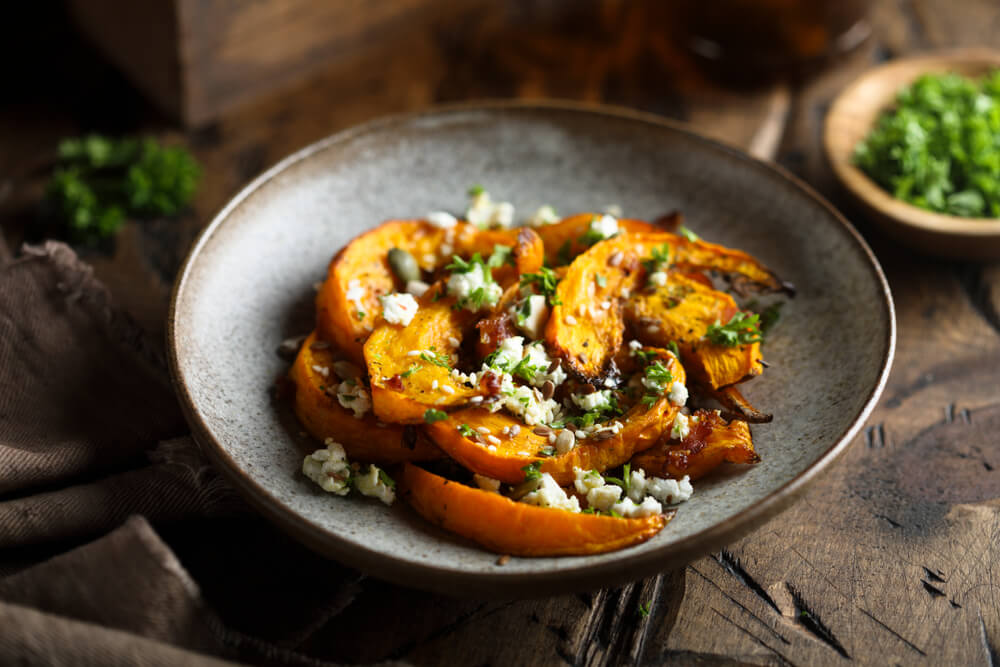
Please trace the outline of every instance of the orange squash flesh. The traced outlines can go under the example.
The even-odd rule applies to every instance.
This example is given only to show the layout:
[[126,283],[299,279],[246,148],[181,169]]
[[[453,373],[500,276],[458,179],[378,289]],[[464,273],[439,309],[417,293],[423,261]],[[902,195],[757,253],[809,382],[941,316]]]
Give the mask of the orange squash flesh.
[[[571,260],[581,253],[587,250],[589,246],[579,240],[588,232],[592,220],[601,218],[604,214],[588,213],[580,213],[568,217],[554,224],[542,226],[536,229],[544,244],[545,250],[545,258],[549,265],[554,267],[566,263],[560,258],[567,258]],[[660,229],[654,225],[640,220],[622,218],[617,220],[619,228],[622,232],[635,233],[660,233]]]
[[[337,386],[342,378],[337,378],[332,367],[333,355],[330,349],[312,349],[317,338],[314,331],[304,342],[288,375],[294,384],[294,411],[307,432],[321,442],[329,437],[342,444],[349,458],[385,465],[409,461],[417,461],[441,458],[444,454],[420,431],[416,429],[408,439],[404,431],[406,427],[394,424],[384,424],[380,427],[376,418],[370,412],[357,419],[352,411],[341,406],[335,396],[327,393],[326,388]],[[326,368],[329,375],[324,375],[315,368]]]
[[714,270],[722,273],[739,275],[765,288],[776,291],[784,288],[783,283],[771,270],[752,256],[745,252],[701,240],[691,241],[682,236],[657,230],[656,233],[634,235],[636,240],[649,252],[651,248],[665,244],[671,247],[670,260],[671,266],[684,271],[707,270]]
[[677,343],[686,367],[695,381],[716,389],[759,375],[763,371],[759,342],[730,347],[711,343],[702,339],[709,327],[716,322],[727,323],[738,310],[738,306],[731,296],[705,285],[701,278],[670,271],[666,285],[653,289],[648,288],[636,291],[626,303],[624,310],[626,319],[639,340],[646,344],[663,347],[672,341]]
[[545,340],[563,360],[569,371],[582,378],[593,379],[601,377],[609,361],[621,346],[623,334],[622,291],[634,289],[640,275],[639,258],[630,237],[621,235],[596,244],[574,260],[556,289],[557,305],[553,306],[545,331]]
[[[648,408],[640,404],[633,407],[617,420],[623,424],[622,430],[605,440],[590,438],[578,440],[576,447],[564,454],[547,457],[539,455],[540,450],[550,444],[548,438],[534,433],[533,427],[526,425],[517,418],[503,412],[492,413],[483,408],[465,408],[451,413],[447,419],[425,426],[428,436],[451,457],[470,470],[513,485],[524,481],[524,467],[537,461],[541,462],[541,471],[549,473],[561,485],[571,484],[575,478],[574,468],[606,470],[627,462],[636,453],[653,446],[671,426],[678,409],[664,396]],[[660,349],[658,358],[666,365],[675,381],[686,382],[683,368],[670,353]],[[484,427],[501,442],[493,443],[484,437],[466,437],[458,430],[464,424],[475,430]],[[516,436],[509,436],[509,428],[516,425],[520,429]],[[502,432],[507,426],[508,434]]]
[[636,519],[627,519],[591,514],[580,514],[515,502],[499,494],[476,489],[450,481],[407,463],[398,479],[401,494],[420,515],[432,523],[471,540],[496,553],[523,556],[587,555],[612,551],[645,541],[659,532],[669,520],[669,516],[659,515]]
[[688,436],[683,441],[665,440],[632,459],[632,467],[644,469],[647,474],[663,477],[680,478],[686,475],[695,480],[706,475],[723,463],[754,464],[760,461],[759,455],[755,452],[748,423],[740,420],[733,420],[727,424],[715,411],[698,410],[693,414],[699,417],[699,422],[693,426]]

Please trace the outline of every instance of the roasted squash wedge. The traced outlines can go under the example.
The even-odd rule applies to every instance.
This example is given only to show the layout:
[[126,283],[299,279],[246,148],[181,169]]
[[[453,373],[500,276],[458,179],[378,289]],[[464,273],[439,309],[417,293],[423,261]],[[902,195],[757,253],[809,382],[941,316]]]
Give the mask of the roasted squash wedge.
[[645,541],[659,532],[673,515],[656,515],[643,518],[627,519],[591,514],[580,514],[515,502],[499,494],[469,487],[433,474],[407,462],[398,481],[401,494],[420,515],[432,523],[471,540],[496,553],[523,556],[587,555],[612,551]]
[[[546,260],[549,265],[554,267],[569,264],[573,259],[592,245],[586,238],[591,222],[601,218],[603,214],[589,213],[581,213],[566,218],[556,223],[540,227],[536,230],[544,243]],[[660,233],[660,229],[654,225],[643,221],[622,218],[617,220],[618,226],[622,232],[635,233]]]
[[752,464],[759,462],[760,458],[754,449],[749,427],[745,421],[735,420],[727,423],[714,411],[698,410],[692,415],[698,418],[698,422],[692,426],[689,434],[683,441],[665,440],[632,459],[632,467],[644,469],[647,474],[664,477],[680,478],[686,475],[695,480],[706,475],[723,463]]
[[319,342],[314,332],[305,340],[288,375],[294,384],[294,410],[306,431],[320,441],[331,438],[342,444],[350,458],[385,465],[408,461],[417,461],[441,458],[443,453],[417,428],[379,422],[370,412],[358,419],[351,410],[341,406],[335,395],[335,388],[343,380],[355,378],[336,378],[333,351]]
[[596,244],[574,260],[556,289],[557,304],[553,306],[545,332],[545,340],[563,360],[568,369],[582,379],[599,379],[607,368],[608,362],[621,346],[623,335],[622,292],[633,290],[641,273],[639,257],[629,235],[620,235]]
[[[560,485],[569,485],[574,479],[574,468],[606,470],[627,462],[636,453],[653,446],[671,426],[678,409],[664,396],[648,407],[638,403],[617,420],[623,425],[620,430],[603,439],[592,437],[578,440],[573,449],[561,455],[543,456],[541,451],[551,444],[544,430],[527,426],[517,418],[502,412],[493,413],[483,408],[464,408],[450,414],[448,418],[426,426],[427,435],[447,454],[471,471],[512,484],[524,481],[524,466],[541,461],[541,471],[549,473]],[[659,350],[658,358],[666,365],[675,381],[685,383],[684,369],[674,356],[664,350]]]
[[624,310],[626,319],[637,338],[645,344],[662,347],[673,341],[679,346],[685,366],[694,380],[713,389],[733,384],[760,374],[763,370],[759,342],[730,347],[712,343],[702,338],[714,322],[727,323],[738,310],[738,306],[731,296],[705,285],[701,278],[670,271],[665,286],[637,290],[626,302]]

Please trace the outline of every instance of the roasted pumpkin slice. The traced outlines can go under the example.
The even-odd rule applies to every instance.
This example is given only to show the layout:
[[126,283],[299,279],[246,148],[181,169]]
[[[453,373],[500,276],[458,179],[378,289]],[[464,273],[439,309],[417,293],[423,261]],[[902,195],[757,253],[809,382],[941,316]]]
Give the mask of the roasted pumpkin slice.
[[326,343],[318,342],[314,331],[305,341],[290,371],[290,378],[294,385],[294,410],[306,431],[321,441],[331,437],[342,444],[349,458],[386,465],[403,462],[436,459],[444,455],[418,428],[380,423],[370,411],[357,418],[352,410],[342,406],[336,397],[336,389],[341,381],[356,378],[337,378],[333,352]]
[[[551,266],[560,266],[568,264],[578,255],[593,245],[593,240],[587,237],[591,223],[602,218],[604,214],[580,213],[566,218],[556,223],[542,226],[536,229],[544,244],[546,261]],[[623,232],[638,233],[660,233],[660,229],[653,225],[643,221],[623,218],[616,220],[619,230]]]
[[739,419],[751,423],[767,423],[773,420],[773,415],[759,411],[745,398],[736,386],[731,385],[715,390],[706,390],[707,394],[716,400]]
[[698,421],[691,426],[689,434],[681,441],[665,439],[652,448],[632,458],[632,467],[644,469],[647,474],[665,477],[680,478],[687,475],[694,479],[703,477],[723,463],[754,464],[760,461],[759,455],[755,452],[749,427],[745,421],[735,420],[728,423],[714,411],[698,410],[691,416]]
[[419,301],[419,309],[408,326],[403,326],[383,322],[370,336],[364,346],[364,356],[369,374],[375,415],[383,421],[398,423],[423,423],[427,409],[443,409],[469,402],[470,398],[485,394],[479,386],[472,386],[452,374],[458,348],[464,336],[475,321],[477,314],[457,307],[453,297],[442,297],[435,301],[440,288],[434,285]]
[[660,531],[672,515],[655,515],[643,518],[627,519],[591,514],[581,514],[515,502],[499,494],[469,487],[433,474],[408,462],[398,480],[400,493],[420,515],[432,523],[471,540],[496,553],[523,556],[587,555],[612,551],[645,541]]
[[621,235],[598,243],[575,259],[556,289],[556,303],[553,307],[545,332],[546,343],[563,359],[568,369],[583,380],[599,379],[607,368],[608,362],[621,346],[623,334],[622,295],[634,289],[641,272],[635,245],[628,235]]
[[[363,343],[377,324],[382,311],[379,296],[405,289],[405,284],[393,273],[388,260],[389,251],[394,247],[409,252],[423,274],[433,274],[449,263],[454,255],[469,256],[477,252],[485,257],[490,255],[497,245],[516,246],[518,234],[516,230],[482,230],[466,223],[459,223],[446,230],[422,220],[396,220],[387,222],[357,237],[341,250],[331,261],[327,276],[316,297],[318,334],[321,339],[330,341],[356,362],[361,364]],[[515,253],[517,260],[531,266],[542,262],[541,241],[536,237],[526,241],[523,249]],[[511,266],[506,272],[513,275],[515,269]]]
[[[620,429],[607,429],[576,441],[575,447],[561,455],[545,456],[542,451],[551,446],[549,432],[558,437],[559,430],[527,426],[517,418],[504,412],[492,413],[482,408],[466,408],[451,413],[448,418],[425,426],[426,432],[448,455],[473,472],[514,484],[524,481],[524,467],[541,461],[541,471],[549,473],[560,485],[569,485],[574,479],[574,468],[605,470],[625,463],[637,452],[653,446],[671,426],[678,409],[664,396],[648,407],[638,403],[617,420],[621,425]],[[684,369],[674,356],[664,350],[657,350],[657,357],[669,370],[674,381],[685,383]]]
[[624,307],[625,317],[638,339],[646,344],[663,347],[674,341],[678,346],[685,365],[694,380],[714,389],[732,384],[760,374],[763,370],[759,342],[735,346],[718,345],[705,340],[704,335],[714,322],[728,323],[739,308],[731,296],[706,285],[701,277],[687,275],[673,271],[668,274],[666,283],[660,287],[638,290],[629,298]]

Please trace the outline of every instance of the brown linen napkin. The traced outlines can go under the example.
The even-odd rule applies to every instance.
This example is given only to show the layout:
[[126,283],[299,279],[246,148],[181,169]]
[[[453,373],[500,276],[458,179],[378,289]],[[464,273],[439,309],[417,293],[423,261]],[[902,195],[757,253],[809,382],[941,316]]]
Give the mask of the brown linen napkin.
[[[207,656],[259,664],[298,665],[326,664],[300,651],[355,598],[360,576],[308,551],[255,518],[205,461],[189,436],[172,393],[161,353],[113,303],[107,291],[67,246],[53,242],[23,249],[23,257],[0,263],[0,664],[144,665],[221,663]],[[65,552],[82,541],[106,534],[92,543]],[[162,541],[146,518],[168,539]]]

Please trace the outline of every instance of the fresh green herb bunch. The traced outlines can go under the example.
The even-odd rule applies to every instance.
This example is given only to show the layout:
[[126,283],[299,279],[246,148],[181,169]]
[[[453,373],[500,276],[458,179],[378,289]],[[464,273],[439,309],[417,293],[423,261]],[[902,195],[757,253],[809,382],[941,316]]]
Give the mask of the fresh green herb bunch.
[[927,210],[965,217],[1000,217],[1000,70],[995,70],[980,80],[974,81],[952,73],[922,76],[898,94],[895,108],[882,115],[869,135],[855,148],[853,162],[880,185],[897,198]]
[[201,169],[190,153],[180,147],[164,147],[152,139],[111,139],[96,135],[64,140],[59,146],[57,166],[46,189],[45,198],[58,223],[71,240],[80,243],[93,243],[114,234],[128,217],[144,219],[177,214],[186,207],[194,195],[201,177]]

